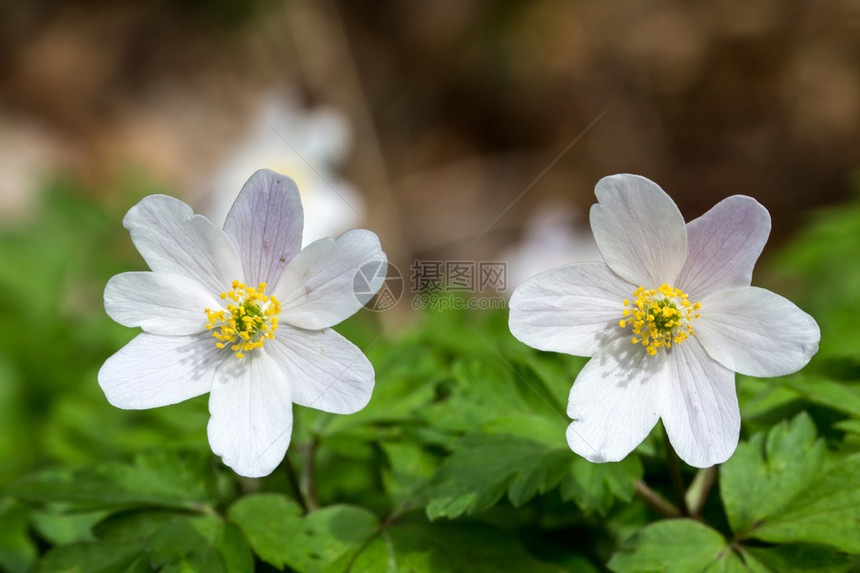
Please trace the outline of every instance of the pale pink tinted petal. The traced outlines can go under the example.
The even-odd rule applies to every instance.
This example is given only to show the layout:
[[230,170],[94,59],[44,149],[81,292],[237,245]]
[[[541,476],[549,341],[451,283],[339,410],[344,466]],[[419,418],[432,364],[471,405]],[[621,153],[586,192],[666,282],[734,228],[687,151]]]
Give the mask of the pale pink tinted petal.
[[163,335],[188,335],[204,331],[207,322],[204,309],[220,307],[220,302],[199,283],[192,279],[177,274],[145,272],[127,272],[112,277],[105,288],[104,303],[107,314],[118,323],[130,327],[141,327],[146,332]]
[[665,356],[650,357],[641,345],[632,345],[627,337],[613,341],[592,358],[580,372],[570,392],[568,414],[573,420],[567,430],[567,439],[571,450],[593,462],[609,462],[621,460],[635,448],[649,433],[659,418],[659,397],[661,393],[660,385],[663,380],[661,373],[665,366]]
[[297,327],[316,330],[329,327],[342,321],[358,311],[368,299],[359,296],[377,292],[385,279],[387,260],[374,233],[364,230],[352,230],[335,239],[322,239],[309,245],[287,265],[274,293],[281,304],[280,320]]
[[290,388],[283,373],[274,360],[264,352],[253,351],[241,359],[231,357],[218,372],[210,393],[209,408],[211,416],[208,426],[208,437],[213,452],[221,457],[223,462],[238,474],[248,477],[260,477],[270,474],[282,461],[290,443],[292,426],[292,405]]
[[161,336],[143,333],[136,337],[108,359],[98,372],[98,381],[108,401],[114,406],[125,409],[146,409],[178,403],[209,391],[214,375],[224,358],[228,355],[216,348],[212,337],[206,333],[190,336]]
[[737,446],[740,427],[740,416],[735,386],[735,374],[709,357],[694,336],[671,348],[663,387],[665,392],[661,402],[661,417],[671,444],[681,459],[692,466],[703,468],[726,461],[732,454]]
[[703,215],[687,224],[688,246],[686,263],[675,285],[683,290],[694,300],[720,290],[750,285],[754,266],[767,240],[771,227],[770,215],[762,205],[750,197],[738,195],[723,200]]
[[665,283],[673,284],[684,264],[687,249],[686,230],[683,217],[672,199],[655,183],[643,177],[626,174],[603,177],[597,184],[595,191],[599,203],[592,206],[590,213],[591,226],[601,255],[612,270],[622,278],[638,286],[653,288]]
[[275,331],[275,339],[266,343],[265,349],[278,363],[291,387],[292,400],[299,405],[339,414],[350,414],[362,409],[370,399],[374,385],[374,373],[372,365],[359,348],[331,329],[313,331],[297,329],[283,324]]
[[746,375],[767,377],[784,375],[795,372],[805,366],[818,349],[820,334],[819,327],[813,318],[786,299],[767,290],[755,287],[743,287],[714,293],[702,299],[701,318],[692,322],[697,337],[709,355],[729,369]]
[[145,198],[129,210],[123,221],[124,226],[129,230],[132,240],[152,271],[181,275],[196,280],[216,296],[227,289],[233,280],[241,280],[242,268],[235,247],[225,233],[201,215],[195,215],[189,206],[174,198],[162,195],[153,195]]
[[237,246],[243,266],[246,281],[256,287],[261,281],[273,288],[287,264],[301,249],[303,222],[303,212],[298,188],[292,179],[269,170],[259,170],[253,174],[243,187],[226,219],[224,230]]
[[528,345],[541,350],[560,352],[583,356],[592,356],[605,341],[622,333],[619,325],[624,307],[623,300],[631,298],[636,287],[617,276],[604,263],[583,263],[562,266],[534,276],[517,287],[511,297],[510,306],[509,328],[516,338]]

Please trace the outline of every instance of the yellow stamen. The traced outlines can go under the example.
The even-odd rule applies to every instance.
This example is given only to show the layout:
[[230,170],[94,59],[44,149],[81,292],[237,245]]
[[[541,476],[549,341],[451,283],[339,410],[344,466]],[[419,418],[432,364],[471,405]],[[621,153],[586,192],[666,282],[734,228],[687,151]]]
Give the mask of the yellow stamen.
[[655,289],[637,288],[633,295],[633,300],[623,299],[622,318],[619,322],[619,327],[623,329],[630,327],[633,336],[630,340],[633,345],[642,344],[649,355],[655,356],[660,348],[670,350],[673,344],[678,345],[695,333],[689,322],[700,316],[697,312],[701,307],[700,302],[690,303],[688,295],[680,290],[665,283]]
[[232,290],[220,294],[221,300],[230,300],[232,304],[227,304],[224,310],[204,309],[208,321],[206,328],[212,332],[212,336],[217,339],[216,348],[229,347],[240,360],[248,351],[262,347],[265,339],[273,339],[277,325],[277,315],[281,310],[280,303],[273,297],[264,294],[266,283],[260,283],[257,288],[247,286],[239,281],[232,281]]

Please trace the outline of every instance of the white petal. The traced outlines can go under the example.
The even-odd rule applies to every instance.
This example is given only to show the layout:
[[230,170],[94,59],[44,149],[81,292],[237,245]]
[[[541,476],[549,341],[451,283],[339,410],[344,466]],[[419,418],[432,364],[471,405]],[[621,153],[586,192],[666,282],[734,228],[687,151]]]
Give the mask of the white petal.
[[698,300],[710,293],[726,289],[750,285],[754,266],[767,240],[771,227],[771,219],[767,210],[751,197],[736,195],[723,200],[703,215],[687,224],[688,246],[686,263],[675,285],[685,291],[692,300]]
[[294,328],[284,324],[276,330],[274,340],[266,341],[266,351],[278,362],[290,385],[293,403],[337,414],[350,414],[362,409],[370,399],[374,385],[374,373],[372,365],[359,348],[331,329],[311,331]]
[[204,394],[210,390],[214,375],[220,364],[227,355],[216,347],[213,338],[207,333],[190,336],[161,336],[142,333],[128,343],[105,362],[98,373],[98,381],[108,401],[114,406],[125,409],[145,409],[174,404]]
[[237,246],[244,269],[246,282],[256,287],[261,281],[273,288],[289,261],[298,254],[301,248],[303,221],[303,212],[298,189],[293,179],[265,169],[254,173],[244,185],[226,219],[224,230]]
[[627,337],[613,341],[593,357],[580,372],[570,392],[568,414],[573,420],[567,430],[567,440],[572,450],[592,462],[608,462],[621,460],[635,448],[649,433],[659,418],[658,406],[661,393],[662,374],[666,361],[664,356],[649,357],[641,345],[632,345]]
[[665,372],[666,382],[663,386],[665,392],[661,406],[661,417],[672,446],[681,459],[695,467],[704,468],[726,461],[734,452],[738,442],[740,426],[740,415],[735,385],[735,373],[722,366],[707,355],[694,336],[668,351],[668,367]]
[[309,245],[289,263],[280,280],[274,293],[280,302],[282,310],[279,320],[297,327],[316,330],[329,327],[342,321],[358,311],[383,284],[387,267],[387,260],[374,233],[366,230],[352,230],[335,239],[322,239]]
[[112,277],[105,288],[104,301],[106,312],[116,322],[129,327],[140,327],[148,333],[162,335],[188,335],[204,331],[207,320],[204,312],[206,308],[220,308],[220,301],[195,280],[179,275],[165,273],[143,272],[127,272]]
[[785,375],[801,369],[817,351],[820,338],[819,328],[814,319],[788,300],[767,290],[755,287],[743,287],[714,293],[702,299],[701,318],[692,323],[697,337],[710,356],[731,370],[747,375],[764,377]]
[[213,452],[221,457],[223,462],[237,473],[247,477],[260,477],[270,474],[282,461],[290,443],[292,426],[292,405],[289,385],[276,362],[264,352],[254,350],[243,359],[229,358],[219,371],[210,393],[209,408],[211,416],[208,426],[208,437]]
[[654,182],[636,175],[621,174],[605,177],[597,183],[595,191],[599,203],[592,206],[590,213],[591,226],[601,255],[612,270],[622,278],[638,286],[653,288],[665,283],[673,285],[684,264],[687,248],[686,230],[683,217],[672,199]]
[[582,356],[592,356],[607,339],[622,334],[619,325],[624,307],[623,300],[631,298],[636,287],[618,277],[604,263],[583,263],[562,266],[534,276],[517,287],[511,296],[509,326],[512,334],[518,339],[528,345],[541,350],[561,352]]
[[239,257],[232,242],[223,231],[201,215],[195,215],[189,206],[175,198],[162,195],[152,195],[145,198],[129,210],[123,222],[139,252],[153,271],[181,275],[198,281],[212,294],[216,296],[228,289],[233,280],[242,280],[242,270]]

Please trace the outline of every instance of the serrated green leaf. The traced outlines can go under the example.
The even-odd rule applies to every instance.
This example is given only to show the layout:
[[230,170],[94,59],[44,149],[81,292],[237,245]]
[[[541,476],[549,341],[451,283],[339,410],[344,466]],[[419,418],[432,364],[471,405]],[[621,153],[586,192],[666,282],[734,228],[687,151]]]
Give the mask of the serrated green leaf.
[[848,570],[852,565],[851,559],[845,555],[841,554],[826,546],[806,544],[794,544],[790,545],[780,545],[772,547],[743,547],[741,551],[746,562],[754,572],[771,573],[842,573]]
[[760,523],[754,532],[754,536],[765,541],[778,542],[807,542],[829,544],[847,552],[860,553],[860,480],[860,453],[837,462],[827,473],[818,478],[789,504]]
[[436,427],[458,432],[484,430],[502,418],[515,417],[529,417],[544,419],[554,419],[563,425],[566,421],[564,406],[539,375],[519,361],[513,361],[491,348],[488,355],[478,357],[471,356],[458,359],[451,368],[454,383],[450,389],[450,394],[426,410],[425,415]]
[[634,493],[634,484],[636,480],[641,480],[643,475],[642,463],[637,455],[629,455],[619,462],[595,464],[579,457],[574,458],[570,471],[561,483],[561,495],[564,500],[572,499],[585,513],[597,512],[605,515],[617,499],[629,501]]
[[515,415],[511,416],[500,416],[484,424],[479,428],[482,432],[490,434],[500,434],[518,437],[538,442],[550,447],[563,449],[568,448],[565,433],[569,421],[556,416],[530,415]]
[[219,518],[212,516],[195,516],[171,520],[151,536],[146,545],[151,564],[155,567],[184,563],[192,567],[194,571],[234,573],[253,572],[253,560],[248,547],[240,533],[233,524],[224,522]]
[[7,489],[8,494],[26,500],[46,502],[77,502],[90,508],[144,505],[192,509],[214,502],[215,496],[215,479],[210,456],[201,454],[181,454],[163,451],[141,454],[136,457],[133,463],[107,462],[93,469],[86,469],[75,472],[51,470],[18,480]]
[[377,531],[378,523],[377,517],[365,509],[348,506],[331,506],[303,516],[298,504],[280,494],[258,494],[241,499],[232,506],[228,513],[229,517],[242,531],[254,550],[261,559],[276,567],[288,566],[303,573],[344,571],[345,567]]
[[298,503],[280,494],[258,494],[241,498],[228,509],[228,518],[240,528],[254,551],[261,559],[278,568],[282,568],[288,563],[289,552],[286,546],[288,541],[305,547],[302,537],[307,532],[301,519],[302,509]]
[[144,571],[188,571],[196,573],[253,573],[253,557],[243,537],[234,526],[213,515],[195,515],[166,511],[146,511],[117,514],[106,519],[95,528],[98,540],[62,545],[50,550],[39,563],[38,570],[47,573],[67,572],[94,573],[136,573]]
[[730,548],[721,534],[701,523],[687,519],[679,519],[659,522],[642,528],[624,543],[620,551],[612,557],[607,566],[616,573],[654,573],[658,572],[673,573],[747,571],[738,557]]
[[784,422],[772,429],[768,435],[756,434],[748,443],[740,444],[731,459],[720,468],[720,490],[730,525],[737,534],[744,535],[759,522],[782,508],[803,491],[819,475],[826,453],[824,443],[816,440],[815,428],[808,415],[802,414],[790,422]]
[[733,457],[721,468],[720,489],[729,522],[740,539],[751,537],[778,543],[820,543],[834,546],[844,551],[860,553],[860,536],[857,531],[860,520],[860,454],[841,458],[827,451],[822,440],[816,440],[815,429],[809,416],[801,414],[789,423],[780,424],[769,432],[766,439],[759,433],[747,443],[740,446]]
[[355,560],[350,569],[350,573],[398,573],[406,571],[413,573],[496,573],[504,571],[538,573],[564,573],[560,567],[539,561],[530,555],[516,537],[499,529],[483,523],[444,523],[406,522],[388,528],[372,540]]
[[434,477],[426,493],[429,500],[426,510],[430,519],[445,517],[454,518],[464,514],[470,515],[492,506],[507,492],[511,501],[516,507],[539,493],[544,493],[559,483],[573,462],[574,456],[567,448],[551,448],[541,443],[512,436],[472,433],[464,436],[457,444],[455,451],[447,458]]

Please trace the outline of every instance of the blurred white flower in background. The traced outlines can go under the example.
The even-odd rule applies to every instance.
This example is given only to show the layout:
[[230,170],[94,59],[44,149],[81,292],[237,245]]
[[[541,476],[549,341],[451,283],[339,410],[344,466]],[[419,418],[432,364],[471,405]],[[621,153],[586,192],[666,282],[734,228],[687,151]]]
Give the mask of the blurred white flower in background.
[[358,191],[338,173],[348,154],[353,142],[349,119],[339,110],[328,107],[304,109],[296,97],[285,90],[274,90],[263,97],[246,132],[246,136],[227,155],[205,189],[209,196],[205,203],[204,213],[216,224],[223,223],[230,208],[243,184],[252,173],[263,167],[292,177],[298,186],[305,211],[303,246],[323,237],[336,237],[343,232],[362,225],[366,206]]
[[520,243],[503,251],[499,259],[507,262],[507,271],[508,285],[515,287],[530,277],[558,266],[570,263],[602,260],[591,232],[581,215],[569,206],[559,203],[550,203],[542,206],[532,213],[527,221],[524,235]]
[[58,136],[37,124],[18,117],[0,115],[0,194],[0,219],[12,219],[19,216],[33,208],[45,182],[60,166],[69,163]]

